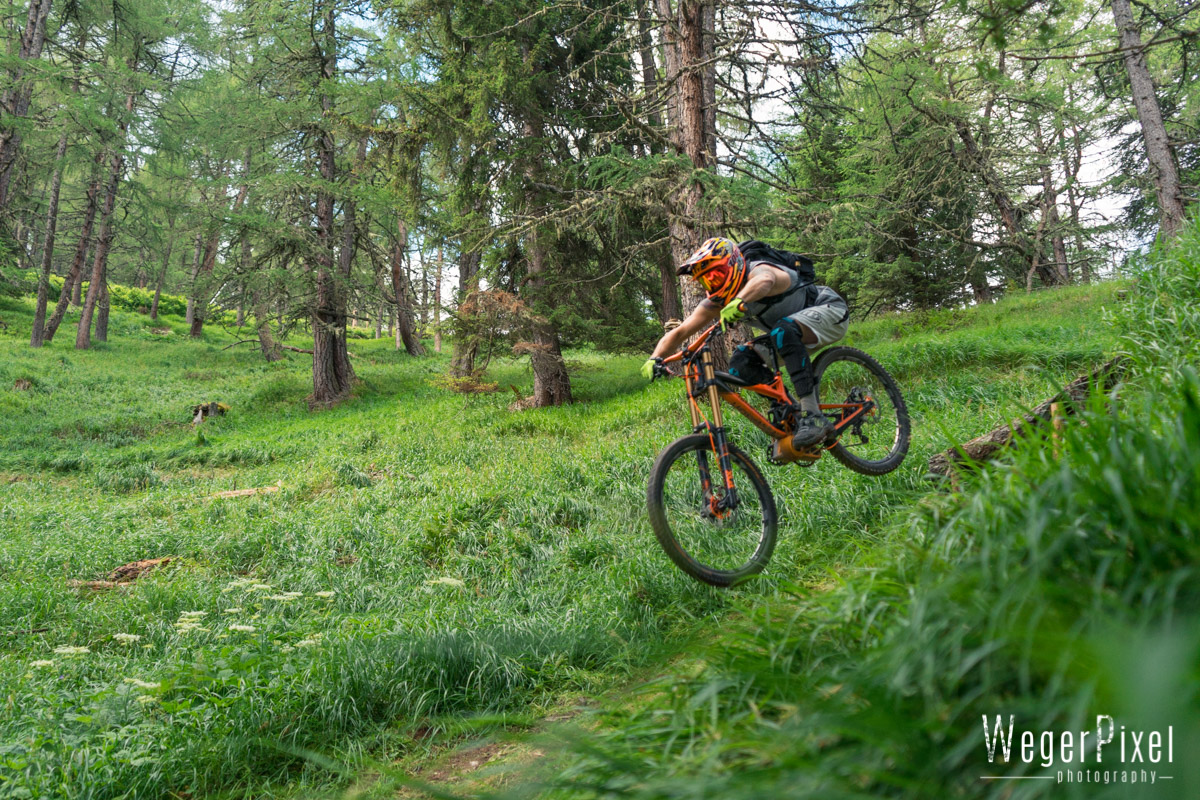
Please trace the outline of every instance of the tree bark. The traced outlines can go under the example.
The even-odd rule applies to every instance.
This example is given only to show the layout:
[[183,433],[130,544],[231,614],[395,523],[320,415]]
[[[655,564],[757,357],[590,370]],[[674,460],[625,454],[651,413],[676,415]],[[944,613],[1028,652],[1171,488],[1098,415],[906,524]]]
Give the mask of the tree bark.
[[1034,118],[1035,145],[1039,159],[1039,167],[1042,186],[1042,207],[1051,241],[1054,260],[1053,277],[1058,286],[1070,284],[1070,275],[1058,208],[1058,191],[1054,185],[1051,169],[1051,154],[1045,140],[1040,119]]
[[[43,241],[35,314],[31,334],[31,346],[35,348],[41,347],[44,341],[45,331],[44,325],[46,316],[50,273],[51,275],[60,195],[67,144],[67,136],[65,132],[60,135],[55,158],[55,168],[51,183],[49,203],[46,219],[46,229]],[[64,283],[63,294],[67,293],[67,287]]]
[[1053,396],[1042,402],[1029,413],[1007,425],[1002,425],[970,441],[932,456],[927,463],[930,472],[940,475],[949,475],[962,464],[989,460],[1013,442],[1017,437],[1025,435],[1051,418],[1052,405],[1061,404],[1067,414],[1073,414],[1086,400],[1093,386],[1104,392],[1110,392],[1128,367],[1128,361],[1123,357],[1118,357],[1078,377]]
[[190,271],[190,279],[185,316],[185,321],[190,327],[194,321],[196,305],[195,299],[196,295],[195,287],[200,268],[203,251],[203,236],[202,232],[197,232],[193,252],[192,263]]
[[161,268],[156,281],[155,290],[150,310],[150,319],[157,322],[160,299],[167,272],[175,238],[174,231],[175,218],[173,214],[169,219],[168,226],[168,235]]
[[86,195],[87,199],[83,222],[72,263],[64,282],[56,307],[45,327],[44,341],[48,342],[52,340],[74,297],[78,298],[82,282],[82,272],[90,247],[100,188],[100,183],[97,179],[89,185]]
[[1139,30],[1133,17],[1130,0],[1111,0],[1111,5],[1126,68],[1130,80],[1135,108],[1140,123],[1161,216],[1160,231],[1165,238],[1175,237],[1185,222],[1184,197],[1175,154],[1169,140],[1152,77],[1147,66]]
[[671,320],[682,320],[683,315],[679,297],[679,279],[675,272],[675,267],[670,249],[664,247],[659,250],[657,260],[659,264],[661,292],[660,323],[665,324]]
[[96,334],[96,340],[100,342],[107,342],[107,337],[110,307],[110,297],[107,279],[107,252],[103,272],[103,276],[97,301],[95,330]]
[[[534,385],[532,406],[536,408],[567,404],[572,402],[572,396],[569,375],[566,368],[557,334],[552,324],[542,318],[533,321],[532,346],[529,350],[534,376]],[[536,297],[545,293],[546,251],[540,241],[538,232],[534,230],[527,245],[529,257],[527,286],[532,289]]]
[[263,292],[255,289],[252,300],[253,312],[256,323],[256,329],[261,351],[267,362],[277,362],[283,357],[279,346],[273,338],[270,327],[270,316],[267,303],[263,300]]
[[[677,151],[687,156],[695,172],[711,168],[708,146],[712,138],[708,130],[705,103],[705,68],[703,64],[705,43],[704,4],[696,0],[678,0],[677,12],[671,9],[671,0],[658,0],[659,15],[665,19],[664,48],[667,70],[666,83],[673,88],[671,138]],[[692,174],[674,193],[668,204],[668,223],[673,264],[682,263],[698,248],[711,221],[702,209],[703,186]],[[703,289],[689,277],[678,278],[683,315],[690,314],[705,296]]]
[[[660,131],[662,127],[662,115],[660,110],[659,84],[650,23],[645,4],[647,0],[635,0],[639,34],[639,50],[647,116],[647,121],[652,130]],[[647,149],[652,155],[661,152],[660,142],[651,136],[647,142]]]
[[437,254],[436,281],[434,289],[433,325],[434,347],[435,353],[442,353],[442,340],[440,324],[441,320],[442,285],[444,262],[444,246],[439,242]]
[[[335,4],[327,0],[323,4],[323,42],[320,48],[320,90],[322,117],[317,148],[318,163],[322,185],[317,194],[316,212],[317,222],[317,244],[315,256],[316,292],[312,315],[313,345],[313,386],[312,405],[316,407],[329,406],[347,397],[351,391],[355,377],[349,358],[346,337],[346,301],[343,284],[343,277],[334,265],[334,198],[332,193],[336,180],[336,148],[332,130],[333,98],[327,88],[336,74],[337,48],[335,25]],[[317,32],[314,28],[313,39],[317,40]]]
[[[32,81],[26,79],[26,63],[39,60],[44,46],[46,24],[52,5],[51,0],[31,0],[25,28],[21,36],[17,66],[10,72],[11,84],[0,97],[0,109],[5,117],[14,118],[24,117],[28,111],[34,88]],[[17,152],[20,144],[20,132],[10,121],[0,132],[0,210],[8,206],[8,193]]]
[[403,349],[411,356],[425,356],[425,350],[414,330],[413,295],[404,265],[404,260],[407,249],[408,235],[408,226],[402,218],[397,220],[397,237],[393,245],[391,264],[391,274],[393,291],[397,312],[397,322],[395,330],[395,344],[397,350]]
[[[548,308],[552,306],[551,299],[547,295],[547,252],[543,233],[535,223],[525,243],[527,262],[526,278],[521,291],[522,298],[534,312],[531,324],[532,341],[529,350],[534,377],[532,407],[538,408],[572,403],[570,380],[562,355],[557,331],[549,319],[538,314],[539,307]],[[534,148],[523,167],[528,186],[525,191],[526,214],[536,220],[541,211],[541,200],[537,186],[541,179],[543,166],[540,148]],[[532,106],[525,110],[523,129],[527,142],[540,142],[546,134],[540,109]],[[539,66],[527,49],[524,57],[532,73],[539,72]]]
[[[1091,268],[1091,260],[1086,250],[1080,222],[1081,201],[1076,191],[1082,160],[1082,137],[1076,124],[1072,122],[1073,141],[1070,150],[1067,144],[1065,129],[1060,126],[1058,136],[1067,196],[1076,255],[1080,265],[1080,280],[1084,283],[1090,283],[1092,279]],[[1068,103],[1074,103],[1068,86]]]
[[[213,224],[204,247],[204,253],[197,272],[197,277],[193,282],[193,294],[195,299],[189,334],[193,338],[202,337],[208,306],[212,299],[216,256],[219,248],[221,231],[224,220],[218,219]],[[251,164],[251,151],[247,147],[243,168],[243,181],[230,209],[230,215],[235,215],[239,213],[246,199],[249,189],[249,176]]]
[[121,135],[114,144],[109,178],[101,214],[91,279],[77,330],[75,349],[88,349],[91,343],[91,327],[97,301],[101,295],[101,287],[105,289],[105,317],[107,313],[106,271],[108,254],[114,233],[112,223],[117,190],[124,165],[124,137],[133,108],[135,95],[131,92],[126,95],[125,113],[118,126]]
[[[460,241],[460,248],[457,301],[459,305],[459,313],[461,316],[463,301],[478,289],[481,260],[480,245]],[[475,370],[475,361],[478,354],[478,343],[471,336],[457,335],[454,340],[454,345],[450,373],[451,377],[462,378],[473,375]],[[473,210],[477,218],[482,215],[487,205],[487,199],[482,190],[474,199]]]

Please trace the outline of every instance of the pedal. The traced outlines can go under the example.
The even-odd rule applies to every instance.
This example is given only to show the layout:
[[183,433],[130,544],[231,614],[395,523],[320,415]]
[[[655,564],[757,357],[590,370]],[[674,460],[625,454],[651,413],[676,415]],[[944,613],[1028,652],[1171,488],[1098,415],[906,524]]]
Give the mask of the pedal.
[[768,459],[772,464],[779,465],[800,462],[805,466],[809,466],[821,457],[820,450],[800,449],[795,448],[790,438],[777,439],[770,448]]

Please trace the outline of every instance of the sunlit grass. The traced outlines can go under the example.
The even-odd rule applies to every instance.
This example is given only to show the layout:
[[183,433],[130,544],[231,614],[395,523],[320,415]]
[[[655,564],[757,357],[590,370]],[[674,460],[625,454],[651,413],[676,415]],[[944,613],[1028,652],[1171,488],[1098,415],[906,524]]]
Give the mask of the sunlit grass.
[[[187,339],[182,320],[114,313],[109,343],[81,353],[72,349],[67,320],[57,342],[37,352],[26,347],[31,302],[0,299],[0,442],[0,677],[0,769],[0,792],[97,797],[156,796],[253,784],[262,793],[284,782],[326,782],[334,777],[296,754],[306,748],[352,762],[365,753],[388,758],[419,747],[461,715],[527,710],[572,692],[599,693],[698,628],[716,625],[733,600],[772,596],[784,582],[821,587],[891,540],[895,515],[925,493],[926,456],[1032,405],[1097,360],[1115,343],[1099,312],[1110,286],[1022,298],[941,318],[896,317],[853,327],[850,343],[874,353],[899,379],[914,416],[914,449],[903,468],[879,481],[856,476],[829,460],[810,470],[769,468],[781,511],[780,543],[765,579],[731,593],[700,586],[676,571],[657,548],[644,515],[645,480],[656,452],[688,430],[679,383],[647,386],[636,373],[640,358],[569,352],[577,404],[563,409],[513,413],[506,406],[533,384],[527,362],[501,360],[488,373],[501,392],[463,397],[434,386],[449,356],[409,359],[384,340],[351,342],[361,383],[354,399],[321,414],[307,411],[310,360],[297,353],[275,366],[213,325],[198,343]],[[96,592],[69,583],[101,579],[120,564],[165,555],[179,559],[126,589]],[[230,414],[191,428],[191,405],[214,399],[231,405]],[[761,465],[765,441],[739,421],[734,436]],[[218,491],[275,486],[275,493],[216,499]]]

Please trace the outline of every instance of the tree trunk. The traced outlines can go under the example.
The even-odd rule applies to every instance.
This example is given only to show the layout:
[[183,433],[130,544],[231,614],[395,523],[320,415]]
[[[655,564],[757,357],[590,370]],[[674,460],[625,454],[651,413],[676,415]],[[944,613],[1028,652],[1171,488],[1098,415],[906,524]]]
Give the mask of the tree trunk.
[[[659,84],[650,23],[645,4],[647,0],[636,0],[636,11],[639,33],[639,50],[648,123],[653,132],[660,132],[662,127],[662,117],[659,107]],[[661,152],[660,143],[652,136],[648,138],[647,147],[651,154]]]
[[[556,330],[548,321],[538,319],[533,322],[532,346],[529,350],[534,374],[533,407],[537,408],[572,403],[570,380],[562,354]],[[540,240],[539,234],[535,229],[527,245],[529,258],[527,287],[533,290],[535,298],[544,295],[545,289],[546,251]]]
[[[203,328],[207,315],[208,306],[212,299],[214,287],[213,282],[216,255],[219,248],[223,220],[216,220],[213,225],[204,249],[204,253],[197,274],[197,280],[193,282],[193,292],[195,300],[189,334],[193,338],[199,338],[203,333]],[[248,195],[251,163],[251,150],[247,148],[243,164],[243,181],[229,211],[231,216],[239,213]]]
[[418,333],[421,338],[426,334],[428,329],[430,316],[429,311],[429,284],[426,265],[424,259],[424,252],[419,250],[418,253],[420,262],[418,272],[421,282],[420,321],[419,329]]
[[715,164],[717,144],[716,109],[715,19],[715,0],[702,0],[701,17],[702,31],[701,76],[703,84],[704,141],[706,160],[709,165]]
[[1054,268],[1051,274],[1056,284],[1064,286],[1071,282],[1071,273],[1067,263],[1067,248],[1063,241],[1062,225],[1058,215],[1058,190],[1054,186],[1054,174],[1050,171],[1051,155],[1050,150],[1042,133],[1042,121],[1035,116],[1033,122],[1034,145],[1037,149],[1038,165],[1042,180],[1042,211],[1046,219],[1046,227],[1050,234],[1051,248],[1054,254]]
[[[463,378],[472,375],[475,370],[475,361],[478,354],[478,343],[474,337],[464,335],[460,332],[455,338],[450,373],[452,377]],[[461,309],[463,301],[472,293],[478,289],[478,273],[482,255],[478,249],[473,248],[461,252],[459,262],[459,314],[463,313]]]
[[[327,88],[335,76],[337,60],[337,45],[335,27],[335,4],[327,0],[323,4],[323,43],[319,55],[320,61],[322,121],[317,149],[319,172],[323,184],[317,195],[316,212],[317,221],[316,276],[316,294],[312,317],[313,345],[313,386],[312,405],[320,407],[337,403],[349,395],[355,376],[349,358],[346,337],[346,301],[341,273],[334,270],[334,198],[332,193],[336,180],[336,148],[333,133],[333,99]],[[352,227],[352,219],[346,223]]]
[[89,186],[87,192],[87,203],[80,235],[70,269],[66,277],[55,309],[45,328],[44,341],[48,342],[52,340],[74,297],[78,297],[82,281],[82,272],[90,246],[100,188],[100,181],[93,181]]
[[680,304],[679,293],[679,279],[675,272],[675,266],[671,256],[671,251],[666,248],[656,248],[658,255],[661,288],[660,323],[665,324],[671,320],[682,320],[683,315]]
[[[110,297],[107,280],[107,264],[105,263],[103,279],[100,286],[100,290],[97,301],[96,322],[95,328],[96,332],[96,340],[100,342],[107,342],[107,336],[110,308]],[[105,261],[107,263],[107,253]]]
[[195,287],[199,272],[203,250],[203,234],[198,232],[196,236],[190,273],[190,280],[185,317],[185,321],[190,327],[193,323],[195,317],[196,305],[195,299],[196,295]]
[[[561,351],[557,331],[549,319],[538,312],[553,307],[553,302],[547,291],[547,253],[544,233],[535,223],[526,240],[527,268],[525,282],[521,290],[522,298],[534,313],[531,324],[532,340],[529,349],[534,377],[532,404],[534,408],[564,405],[572,402],[570,380]],[[525,195],[526,214],[535,221],[541,212],[542,201],[536,185],[541,181],[543,166],[541,148],[534,148],[523,166],[527,181]],[[532,106],[525,110],[524,131],[526,142],[542,142],[545,132],[540,108]],[[527,49],[524,55],[532,73],[536,73],[540,68]]]
[[1167,238],[1175,236],[1185,222],[1184,196],[1175,155],[1168,138],[1153,80],[1147,66],[1140,34],[1132,14],[1130,0],[1111,0],[1111,5],[1127,72],[1130,79],[1134,103],[1141,128],[1161,216],[1160,232]]
[[396,349],[403,349],[411,356],[421,356],[425,354],[424,348],[414,330],[413,295],[404,265],[404,259],[407,248],[408,236],[408,226],[402,218],[397,221],[397,237],[393,246],[391,267],[393,291],[397,309],[396,342]]
[[677,150],[681,150],[680,140],[681,124],[680,120],[679,97],[680,88],[678,82],[681,74],[679,44],[680,34],[675,12],[672,7],[673,0],[655,0],[658,17],[663,21],[664,26],[661,41],[663,55],[664,77],[662,84],[665,88],[664,106],[667,118],[669,140]]
[[[122,143],[117,143],[118,148],[112,156],[111,168],[103,206],[100,213],[100,222],[90,282],[77,330],[75,349],[88,349],[91,343],[91,328],[97,302],[101,294],[101,289],[106,283],[107,257],[114,233],[112,223],[117,190],[124,164],[124,157],[121,148]],[[132,111],[134,94],[128,94],[126,102],[126,112]],[[127,121],[122,121],[122,130],[127,125]]]
[[[673,87],[672,140],[677,150],[688,157],[694,170],[710,169],[711,165],[707,148],[712,138],[707,128],[703,59],[705,42],[704,5],[697,0],[679,0],[677,13],[671,10],[671,0],[658,0],[659,14],[665,19],[664,42],[667,69],[666,84]],[[700,182],[689,177],[674,193],[668,204],[672,259],[674,264],[683,263],[700,245],[711,222],[702,211],[703,189]],[[683,313],[690,314],[706,294],[695,281],[685,277],[678,279]]]
[[[1082,162],[1082,138],[1077,127],[1072,122],[1073,142],[1072,150],[1068,149],[1065,130],[1060,126],[1058,136],[1065,182],[1076,255],[1080,265],[1080,280],[1084,283],[1090,283],[1092,279],[1090,264],[1091,260],[1086,251],[1080,221],[1081,201],[1075,191]],[[1074,103],[1068,87],[1068,103]]]
[[166,275],[168,271],[170,257],[173,249],[174,239],[173,231],[175,220],[173,215],[169,220],[168,235],[162,266],[157,278],[154,294],[150,310],[150,319],[154,321],[158,320],[158,312],[160,299]]
[[[56,151],[54,171],[51,184],[46,226],[42,249],[35,315],[31,333],[31,346],[35,348],[43,346],[45,331],[44,325],[46,316],[49,285],[49,279],[51,274],[60,194],[67,143],[67,136],[65,131],[60,137]],[[63,294],[67,294],[67,288],[64,283]]]
[[[32,81],[26,79],[26,63],[40,59],[44,44],[46,24],[52,5],[51,0],[31,0],[25,28],[21,36],[17,65],[10,71],[11,83],[0,97],[0,109],[5,117],[14,118],[24,117],[28,111],[34,88]],[[9,187],[20,141],[20,133],[10,120],[0,132],[0,209],[7,208]]]
[[263,291],[255,290],[252,296],[253,313],[256,324],[256,329],[261,351],[267,362],[275,362],[281,360],[283,356],[280,348],[273,338],[270,327],[270,317],[268,305],[263,298]]
[[441,294],[444,263],[444,246],[439,242],[437,256],[436,279],[434,290],[433,324],[434,328],[434,350],[437,354],[442,352],[442,347],[440,323],[441,319],[440,315],[442,298]]

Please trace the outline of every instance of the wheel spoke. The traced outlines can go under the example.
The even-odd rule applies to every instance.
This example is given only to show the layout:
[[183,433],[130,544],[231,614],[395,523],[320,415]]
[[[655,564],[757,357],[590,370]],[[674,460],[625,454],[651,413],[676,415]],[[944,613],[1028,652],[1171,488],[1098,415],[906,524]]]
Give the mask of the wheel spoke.
[[649,496],[651,521],[660,542],[675,563],[700,580],[721,586],[729,585],[762,569],[774,546],[775,530],[775,510],[770,491],[758,470],[744,455],[735,450],[730,462],[738,501],[733,509],[723,507],[728,491],[721,473],[709,475],[709,491],[705,490],[703,471],[717,462],[706,437],[687,437],[675,443],[661,456],[652,473]]

